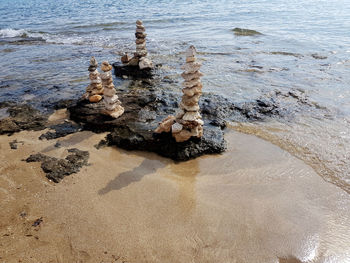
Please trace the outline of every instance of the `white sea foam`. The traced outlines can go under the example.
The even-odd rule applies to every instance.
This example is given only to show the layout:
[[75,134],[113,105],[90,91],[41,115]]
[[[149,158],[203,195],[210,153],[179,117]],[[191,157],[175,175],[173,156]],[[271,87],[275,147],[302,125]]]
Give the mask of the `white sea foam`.
[[18,29],[20,30],[8,28],[6,29],[0,29],[0,37],[5,37],[9,38],[14,37],[26,37],[28,36],[28,32],[23,29]]

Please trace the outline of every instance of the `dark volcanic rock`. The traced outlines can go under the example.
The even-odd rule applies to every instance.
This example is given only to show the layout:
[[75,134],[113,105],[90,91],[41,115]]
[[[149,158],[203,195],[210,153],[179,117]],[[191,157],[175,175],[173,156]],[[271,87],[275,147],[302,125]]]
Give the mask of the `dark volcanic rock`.
[[148,79],[153,78],[153,70],[151,69],[143,69],[141,70],[138,65],[136,66],[129,66],[121,64],[121,63],[116,62],[112,64],[114,68],[114,72],[117,77],[121,77],[126,76],[130,77],[134,79]]
[[181,161],[192,159],[205,154],[223,153],[226,149],[226,144],[223,131],[218,127],[208,125],[204,125],[204,134],[202,138],[192,138],[185,142],[177,143],[170,133],[154,134],[150,131],[149,134],[142,134],[138,131],[125,126],[116,127],[113,132],[108,135],[107,139],[110,145],[114,144],[124,149],[131,150],[141,150],[154,152],[162,156],[170,158],[174,160]]
[[88,164],[89,153],[86,151],[82,151],[75,148],[71,148],[73,149],[68,149],[69,155],[64,159],[60,159],[44,155],[40,153],[29,156],[26,160],[26,162],[41,162],[41,167],[46,174],[46,177],[56,183],[60,182],[64,177],[69,175],[73,173],[77,173],[83,166]]
[[9,117],[4,118],[0,120],[0,134],[11,134],[15,132],[18,132],[22,130],[40,130],[44,129],[49,115],[41,113],[39,110],[35,109],[29,105],[20,105],[8,104],[1,103],[0,108],[4,107],[8,107],[7,110]]
[[79,125],[73,122],[66,122],[54,125],[53,125],[49,127],[51,129],[55,131],[49,131],[43,134],[39,137],[40,140],[45,139],[49,140],[54,139],[61,138],[59,137],[64,137],[69,134],[75,133],[81,130],[82,127]]
[[180,96],[169,91],[154,87],[146,87],[142,86],[142,88],[131,88],[126,92],[118,95],[126,112],[117,120],[99,113],[103,107],[103,102],[91,104],[86,101],[80,101],[74,106],[69,108],[70,116],[71,119],[82,124],[84,128],[96,132],[109,131],[110,133],[106,138],[108,145],[116,145],[124,149],[131,150],[140,150],[156,152],[160,155],[176,160],[186,160],[210,153],[220,153],[224,151],[226,147],[222,129],[219,125],[212,125],[209,123],[213,120],[204,118],[205,125],[204,132],[204,136],[200,139],[192,139],[186,142],[180,143],[176,143],[170,134],[154,134],[153,132],[156,128],[161,120],[171,114],[175,114]]

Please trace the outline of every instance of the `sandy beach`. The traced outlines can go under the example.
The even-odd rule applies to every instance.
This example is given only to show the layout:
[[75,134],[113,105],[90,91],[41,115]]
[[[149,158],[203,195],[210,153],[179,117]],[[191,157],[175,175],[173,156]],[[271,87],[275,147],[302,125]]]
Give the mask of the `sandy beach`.
[[[130,152],[111,147],[93,148],[105,135],[84,131],[55,140],[37,140],[44,131],[34,132],[25,131],[9,136],[0,136],[0,223],[0,262],[210,262],[348,262],[350,255],[350,196],[340,188],[323,180],[311,167],[274,145],[257,137],[227,130],[228,151],[223,154],[207,156],[181,163],[177,163],[150,153]],[[67,149],[73,147],[90,152],[89,165],[82,168],[80,172],[66,177],[59,185],[49,181],[40,167],[40,163],[27,163],[22,160],[37,152],[63,159],[67,154]],[[50,122],[56,122],[65,117],[63,110],[50,118]],[[9,143],[15,139],[19,142],[17,150],[10,149]],[[54,146],[58,140],[62,145],[58,148]]]

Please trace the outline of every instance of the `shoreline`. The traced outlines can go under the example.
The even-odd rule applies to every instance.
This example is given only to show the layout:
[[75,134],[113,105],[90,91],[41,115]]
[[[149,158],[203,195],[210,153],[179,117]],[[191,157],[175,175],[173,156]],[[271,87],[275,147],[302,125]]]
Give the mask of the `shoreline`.
[[[280,148],[258,138],[233,131],[227,131],[228,151],[221,155],[206,156],[181,163],[176,163],[150,153],[128,152],[112,147],[104,147],[98,150],[90,145],[96,145],[106,135],[81,132],[57,139],[62,144],[61,148],[54,147],[56,140],[37,140],[42,131],[30,132],[25,131],[9,136],[0,136],[2,171],[1,181],[2,191],[9,198],[1,199],[5,210],[0,214],[1,220],[0,250],[3,260],[62,262],[76,261],[89,262],[163,262],[167,260],[174,262],[211,262],[215,260],[225,261],[235,258],[241,262],[302,262],[309,260],[346,259],[349,252],[346,246],[349,238],[350,220],[346,212],[350,207],[350,198],[347,193],[335,186],[326,182],[308,166]],[[66,149],[73,147],[90,152],[89,166],[84,166],[80,172],[64,178],[60,184],[48,182],[38,163],[28,163],[21,161],[32,153],[41,152],[50,156],[62,158],[67,154]],[[14,139],[25,142],[12,151],[8,143]],[[42,222],[34,228],[33,223],[41,218]]]

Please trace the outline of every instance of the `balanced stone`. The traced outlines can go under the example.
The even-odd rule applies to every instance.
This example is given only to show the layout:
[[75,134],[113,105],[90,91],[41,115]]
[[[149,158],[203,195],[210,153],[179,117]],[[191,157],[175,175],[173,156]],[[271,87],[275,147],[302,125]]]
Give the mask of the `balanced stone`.
[[120,116],[124,113],[124,108],[122,107],[115,90],[114,86],[111,71],[112,67],[107,61],[103,61],[105,62],[102,62],[101,69],[104,71],[102,80],[102,84],[104,87],[104,92],[103,94],[105,109],[102,113],[103,113],[110,116],[114,118],[118,118]]
[[84,99],[88,99],[91,103],[99,102],[102,98],[103,90],[102,83],[99,72],[98,72],[97,68],[98,64],[95,58],[91,56],[90,63],[88,70],[90,73],[89,72],[90,85],[86,88],[86,92],[83,96]]
[[176,117],[170,116],[162,121],[159,126],[155,131],[156,133],[171,132],[177,143],[178,142],[184,142],[188,140],[192,137],[196,137],[199,138],[203,136],[203,123],[202,118],[199,112],[200,108],[198,103],[202,92],[202,85],[199,78],[204,75],[199,71],[201,64],[197,62],[195,57],[196,53],[196,50],[194,46],[190,46],[186,52],[186,64],[182,67],[185,71],[181,75],[185,80],[182,85],[184,88],[182,89],[183,93],[182,100],[180,104],[180,110],[177,112]]

